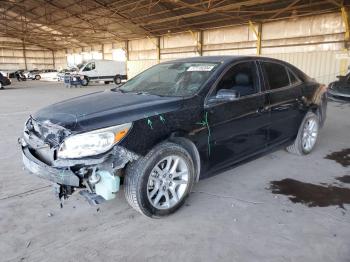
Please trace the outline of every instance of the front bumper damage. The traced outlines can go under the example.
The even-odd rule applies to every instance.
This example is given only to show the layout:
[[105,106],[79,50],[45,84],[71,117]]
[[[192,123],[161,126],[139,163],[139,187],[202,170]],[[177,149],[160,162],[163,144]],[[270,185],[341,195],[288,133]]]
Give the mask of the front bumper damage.
[[[21,147],[23,163],[26,170],[31,174],[50,181],[56,184],[56,191],[59,198],[66,198],[78,189],[86,189],[81,193],[88,199],[90,203],[96,203],[102,201],[96,201],[98,198],[97,192],[105,199],[111,199],[111,194],[115,194],[119,190],[119,177],[122,176],[122,170],[128,162],[138,159],[138,155],[124,148],[117,145],[107,152],[97,156],[78,159],[61,159],[57,158],[57,151],[61,142],[72,132],[58,125],[53,124],[47,121],[43,123],[39,123],[31,117],[26,124],[23,137],[18,140]],[[110,183],[118,183],[117,185],[111,187]]]

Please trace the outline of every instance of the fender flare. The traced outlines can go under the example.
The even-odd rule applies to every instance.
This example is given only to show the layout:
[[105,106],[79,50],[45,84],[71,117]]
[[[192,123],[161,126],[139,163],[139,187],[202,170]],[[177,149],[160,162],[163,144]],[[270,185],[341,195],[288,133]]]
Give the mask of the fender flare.
[[191,156],[193,160],[196,173],[195,182],[198,182],[199,180],[201,168],[201,164],[200,155],[198,150],[194,143],[190,140],[184,137],[175,136],[171,136],[168,140],[171,142],[175,143],[185,148]]

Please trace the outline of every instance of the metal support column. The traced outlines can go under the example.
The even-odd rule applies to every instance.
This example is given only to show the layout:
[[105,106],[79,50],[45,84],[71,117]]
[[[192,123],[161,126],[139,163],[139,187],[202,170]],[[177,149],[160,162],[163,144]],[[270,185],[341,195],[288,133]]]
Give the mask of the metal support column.
[[129,40],[126,40],[125,43],[125,49],[126,55],[125,53],[126,57],[126,60],[129,61],[130,60],[129,57]]
[[23,38],[22,40],[23,54],[25,66],[25,70],[29,69],[27,67],[26,49],[25,41]]
[[253,32],[257,39],[256,42],[257,55],[261,55],[262,41],[261,42],[262,36],[262,25],[260,22],[258,25],[258,29],[257,31],[252,21],[249,21],[249,27]]
[[55,55],[54,50],[51,50],[52,54],[53,68],[54,69],[56,69]]
[[161,55],[160,48],[160,38],[158,35],[157,40],[157,58],[159,64],[160,62]]
[[198,44],[199,46],[198,45],[199,49],[199,55],[202,56],[203,56],[203,30],[200,30],[199,33],[199,40]]
[[341,9],[342,19],[344,23],[345,27],[345,35],[344,37],[345,41],[349,41],[350,39],[350,23],[349,14],[347,8],[343,7]]

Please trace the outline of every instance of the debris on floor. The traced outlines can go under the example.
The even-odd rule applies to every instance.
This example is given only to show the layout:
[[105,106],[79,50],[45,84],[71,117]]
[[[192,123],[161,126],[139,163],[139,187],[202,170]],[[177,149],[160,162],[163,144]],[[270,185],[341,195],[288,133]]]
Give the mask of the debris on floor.
[[29,240],[26,245],[26,249],[27,248],[31,245],[31,240]]

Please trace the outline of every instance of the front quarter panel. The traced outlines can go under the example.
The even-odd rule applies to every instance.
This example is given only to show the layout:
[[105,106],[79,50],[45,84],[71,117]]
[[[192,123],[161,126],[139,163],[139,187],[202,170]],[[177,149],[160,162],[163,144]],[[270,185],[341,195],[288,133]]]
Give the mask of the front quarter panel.
[[191,141],[196,140],[189,134],[197,128],[198,128],[198,124],[201,120],[202,105],[200,106],[202,99],[196,96],[184,102],[182,107],[172,111],[163,113],[155,112],[155,114],[151,116],[147,116],[134,122],[132,128],[129,133],[120,144],[122,146],[140,155],[145,155],[157,144],[167,139],[172,136],[190,137]]

